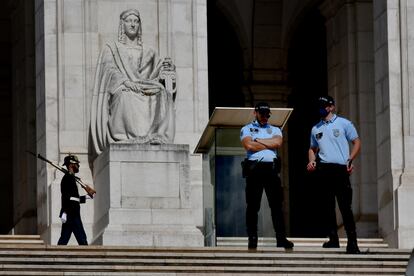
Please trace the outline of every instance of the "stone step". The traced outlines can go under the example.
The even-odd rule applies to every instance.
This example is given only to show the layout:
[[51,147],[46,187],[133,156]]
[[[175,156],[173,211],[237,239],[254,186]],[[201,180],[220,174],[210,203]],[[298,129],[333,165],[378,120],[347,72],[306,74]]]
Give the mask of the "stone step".
[[41,238],[40,235],[0,235],[0,245],[3,244],[44,244],[44,242]]
[[[290,256],[294,254],[296,256],[302,255],[314,258],[315,256],[334,257],[342,256],[346,258],[354,257],[355,255],[349,254],[345,254],[346,248],[340,248],[304,247],[295,247],[291,249],[265,247],[254,250],[249,250],[244,247],[231,247],[227,248],[219,247],[193,248],[156,248],[134,247],[120,247],[96,246],[67,246],[33,245],[28,246],[20,245],[0,245],[0,256],[7,254],[33,254],[74,255],[78,254],[96,256],[155,256],[172,256],[189,257],[193,256],[204,257],[246,256],[250,257],[257,256],[267,256],[271,257],[278,256]],[[400,256],[407,258],[410,254],[412,250],[406,249],[376,248],[364,248],[360,247],[362,254],[356,255],[359,258],[380,256],[378,257],[396,257]]]
[[[84,272],[80,271],[74,272],[49,272],[43,271],[41,275],[48,276],[89,276],[93,275],[98,276],[138,276],[194,276],[194,273],[178,272],[150,272],[152,273],[141,272],[137,273],[137,272],[98,272],[91,274],[91,272]],[[242,274],[240,273],[235,274],[231,273],[216,273],[218,272],[210,273],[201,273],[199,272],[195,275],[200,276],[230,276],[234,275],[253,276],[261,275],[288,276],[302,276],[306,275],[317,276],[350,276],[353,274],[345,273],[314,273],[310,274],[296,273],[274,272],[270,274],[268,273],[249,273],[247,272]],[[29,271],[0,271],[0,275],[11,275],[28,276],[39,275],[39,272]],[[404,272],[399,274],[380,274],[383,276],[404,276]],[[378,274],[362,274],[365,276],[378,276]],[[358,273],[353,275],[359,275]]]
[[138,249],[125,251],[115,250],[108,248],[94,251],[89,248],[82,249],[78,248],[52,247],[48,247],[45,249],[37,248],[38,250],[20,248],[20,250],[14,248],[10,250],[0,249],[0,257],[58,257],[65,256],[70,257],[99,258],[160,258],[164,259],[169,258],[194,259],[209,259],[213,258],[232,259],[236,258],[241,259],[252,259],[256,258],[263,259],[275,259],[273,258],[286,259],[292,258],[301,259],[334,259],[357,260],[368,260],[366,259],[376,260],[380,259],[385,260],[397,260],[408,261],[410,253],[409,250],[382,250],[364,249],[360,255],[345,254],[345,249],[296,248],[286,251],[283,249],[267,250],[242,250],[224,251],[202,250],[174,251],[172,248],[171,251],[161,251],[154,249],[151,251],[142,250]]
[[[384,244],[382,239],[360,239],[359,243],[363,254],[357,255],[345,254],[345,247],[337,249],[324,249],[319,246],[325,239],[300,239],[294,238],[293,242],[304,246],[296,246],[291,250],[269,246],[264,246],[255,250],[247,250],[246,246],[187,248],[164,248],[121,246],[62,246],[27,243],[0,243],[0,275],[172,275],[236,275],[325,276],[329,275],[342,276],[370,276],[395,275],[404,276],[411,250],[392,249],[380,246],[368,247],[372,244]],[[36,240],[41,237],[14,237],[14,240]],[[260,242],[276,242],[270,238],[265,239]],[[2,240],[13,240],[8,236]],[[341,244],[347,241],[343,238]]]
[[[222,246],[226,247],[233,246],[240,247],[247,246],[248,241],[247,237],[217,237],[217,246]],[[287,238],[291,241],[294,242],[296,246],[304,247],[309,246],[309,247],[322,246],[322,244],[329,240],[326,238]],[[384,240],[380,238],[359,238],[358,241],[359,246],[364,247],[368,247],[372,248],[377,247],[384,248],[388,248],[388,244],[384,242]],[[276,238],[266,237],[259,237],[258,242],[258,246],[262,246],[271,247],[275,246],[276,242]],[[347,240],[346,238],[340,238],[339,240],[342,247],[346,246]]]
[[[40,275],[49,276],[89,276],[93,275],[98,276],[138,276],[136,275],[143,276],[194,276],[194,273],[178,272],[153,272],[149,273],[141,272],[103,272],[95,273],[91,274],[91,272],[41,272],[43,273]],[[284,276],[302,276],[306,275],[317,276],[349,276],[353,274],[347,274],[339,273],[332,274],[330,273],[314,273],[310,274],[296,273],[287,273],[283,272],[279,273],[246,273],[241,274],[239,273],[235,274],[231,273],[219,273],[216,272],[212,273],[197,273],[196,276],[232,276],[240,275],[247,276],[267,275]],[[4,272],[0,271],[0,275],[9,275],[30,276],[34,275],[38,276],[40,274],[38,272],[28,271],[24,272],[20,271],[10,271]],[[404,276],[404,274],[380,274],[383,276],[396,276],[394,275]],[[362,274],[365,276],[378,276],[378,274]]]
[[225,265],[221,266],[214,265],[196,266],[191,265],[183,266],[134,265],[121,266],[113,265],[81,265],[75,264],[71,265],[65,264],[41,264],[37,265],[31,264],[2,264],[0,267],[1,271],[18,271],[61,272],[89,272],[92,274],[103,272],[135,272],[139,273],[144,272],[148,273],[155,272],[196,273],[236,273],[240,274],[247,273],[294,273],[306,275],[329,273],[333,274],[338,273],[360,275],[368,274],[383,275],[403,275],[405,271],[404,267],[391,268],[385,267],[334,267],[301,267],[291,266],[287,267],[273,266],[229,266]]
[[[269,274],[278,275],[316,275],[320,274],[329,275],[345,274],[350,275],[404,275],[405,269],[409,256],[409,251],[405,250],[399,254],[380,254],[387,250],[381,249],[374,250],[368,254],[356,255],[340,254],[336,252],[328,252],[324,254],[317,254],[308,248],[304,248],[305,253],[297,253],[293,250],[289,252],[278,252],[272,250],[257,252],[251,252],[247,250],[216,250],[209,248],[184,249],[174,252],[166,248],[160,249],[124,248],[129,250],[124,252],[117,247],[97,247],[101,250],[95,251],[96,247],[81,247],[47,246],[42,249],[38,245],[37,250],[28,251],[20,250],[4,251],[0,249],[0,265],[1,271],[21,272],[21,276],[36,270],[44,276],[44,272],[65,272],[65,276],[69,272],[84,272],[90,275],[102,275],[113,272],[126,273],[172,273],[176,275],[183,273],[210,273],[215,275],[219,273],[251,275]],[[388,250],[395,253],[395,250]]]
[[407,264],[407,260],[386,260],[382,259],[376,260],[364,260],[328,259],[321,259],[317,260],[311,259],[305,260],[296,258],[292,256],[288,259],[268,259],[259,258],[253,259],[239,259],[223,258],[209,259],[187,258],[145,258],[141,257],[117,258],[91,258],[67,256],[57,257],[30,257],[26,256],[22,257],[0,257],[0,264],[25,264],[29,263],[35,265],[43,264],[52,265],[69,265],[73,264],[82,265],[110,265],[114,266],[131,265],[140,265],[191,266],[214,265],[226,266],[264,266],[293,266],[298,267],[302,266],[309,267],[324,267],[328,266],[343,267],[405,267]]

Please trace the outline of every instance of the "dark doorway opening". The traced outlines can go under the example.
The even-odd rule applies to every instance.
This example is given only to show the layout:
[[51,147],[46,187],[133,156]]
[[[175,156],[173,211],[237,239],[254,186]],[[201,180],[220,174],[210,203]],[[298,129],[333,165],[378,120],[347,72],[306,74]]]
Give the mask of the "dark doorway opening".
[[2,129],[0,137],[0,146],[1,150],[0,159],[0,165],[2,169],[0,176],[0,234],[7,234],[13,227],[13,162],[12,157],[13,153],[12,140],[12,92],[12,60],[11,17],[10,18],[11,10],[7,1],[2,1],[0,4],[0,27],[2,31],[0,38],[0,124]]
[[207,3],[207,12],[208,20],[207,24],[208,40],[208,63],[209,97],[209,113],[211,114],[215,107],[237,107],[244,106],[244,97],[242,92],[243,74],[243,58],[240,43],[233,27],[229,22],[225,15],[221,12],[217,6],[217,1],[209,0]]
[[322,207],[319,203],[323,202],[322,194],[311,174],[307,173],[306,168],[308,161],[308,153],[310,138],[310,130],[319,120],[317,105],[317,97],[327,94],[327,59],[326,36],[325,19],[316,8],[309,11],[295,32],[290,45],[288,56],[289,83],[291,90],[288,100],[289,107],[293,107],[294,111],[289,120],[288,132],[289,140],[289,178],[290,200],[290,228],[291,236],[306,237],[324,237],[321,220]]
[[1,32],[0,45],[0,123],[2,130],[0,136],[0,165],[2,169],[0,177],[0,234],[37,234],[37,189],[36,184],[37,174],[36,159],[29,156],[25,150],[36,151],[36,122],[35,55],[34,0],[15,0],[13,1],[1,1],[0,6],[0,26]]

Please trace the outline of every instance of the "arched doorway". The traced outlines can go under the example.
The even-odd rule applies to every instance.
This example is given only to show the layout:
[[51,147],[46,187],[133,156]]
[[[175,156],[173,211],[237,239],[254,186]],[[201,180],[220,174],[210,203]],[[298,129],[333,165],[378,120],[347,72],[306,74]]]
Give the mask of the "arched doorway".
[[[210,116],[215,107],[237,107],[244,106],[244,96],[242,92],[243,76],[243,58],[239,40],[233,26],[230,24],[229,20],[222,12],[218,6],[216,1],[207,1],[208,27],[208,64],[209,86],[209,110]],[[245,236],[244,191],[243,178],[241,178],[240,163],[243,158],[237,151],[231,151],[224,153],[219,150],[215,154],[214,204],[216,237]],[[235,130],[234,135],[225,135],[224,140],[230,139],[237,144],[239,130]],[[221,143],[217,141],[217,146]],[[218,133],[217,137],[221,137]]]
[[296,29],[292,38],[288,54],[288,61],[289,83],[291,90],[288,100],[288,105],[295,109],[289,120],[288,132],[289,140],[289,172],[290,230],[291,236],[310,237],[323,236],[318,219],[321,206],[318,205],[321,193],[317,189],[311,174],[307,174],[306,167],[308,159],[307,155],[309,147],[309,136],[312,126],[319,120],[316,99],[320,96],[327,94],[327,56],[325,19],[316,8],[308,12]]
[[242,92],[243,76],[243,58],[239,40],[235,32],[233,27],[217,6],[217,1],[212,0],[207,2],[208,26],[207,24],[208,38],[208,65],[209,87],[209,112],[211,114],[215,107],[237,107],[244,106],[244,96]]
[[1,1],[0,6],[0,26],[2,33],[0,40],[0,122],[2,129],[0,136],[0,165],[2,169],[0,176],[0,234],[14,233],[19,234],[37,234],[36,169],[37,160],[28,154],[27,150],[36,151],[36,118],[35,65],[35,28],[34,19],[35,7],[34,0],[17,0],[15,1]]
[[1,150],[0,159],[0,163],[2,170],[0,177],[0,234],[7,234],[13,228],[13,188],[12,143],[12,118],[12,62],[11,47],[12,43],[11,36],[11,21],[10,14],[11,12],[7,1],[2,1],[0,5],[0,27],[3,31],[0,40],[0,102],[1,110],[0,122],[2,129],[2,133],[0,137],[0,146]]

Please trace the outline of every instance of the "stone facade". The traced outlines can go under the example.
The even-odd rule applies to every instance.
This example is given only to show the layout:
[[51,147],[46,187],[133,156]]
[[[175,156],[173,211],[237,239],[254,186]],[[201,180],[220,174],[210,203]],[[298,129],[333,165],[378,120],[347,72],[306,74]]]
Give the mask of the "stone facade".
[[[205,27],[206,11],[205,1],[169,1],[165,0],[143,1],[103,1],[89,0],[51,1],[36,1],[36,43],[38,96],[37,101],[37,150],[58,163],[68,152],[79,155],[81,163],[80,177],[87,183],[93,183],[91,172],[87,166],[88,144],[88,131],[90,119],[91,93],[98,55],[105,42],[116,39],[120,13],[130,7],[140,10],[143,29],[143,41],[158,52],[159,56],[170,56],[176,65],[178,86],[180,91],[176,99],[176,130],[175,143],[186,143],[194,147],[199,135],[207,121],[207,86],[206,31]],[[60,224],[58,216],[60,201],[59,183],[62,176],[43,164],[39,164],[37,181],[39,233],[50,243],[56,243],[59,234]],[[202,168],[191,165],[191,190],[194,195],[192,199],[194,217],[198,226],[202,226],[201,189],[201,182],[196,179]],[[90,240],[94,239],[92,232],[94,213],[94,204],[87,204],[82,210],[85,227]],[[195,162],[200,156],[191,158]],[[98,188],[100,183],[94,183]],[[97,193],[99,197],[99,187]]]
[[[56,244],[60,229],[59,214],[61,173],[41,162],[28,158],[25,150],[37,151],[57,163],[69,152],[78,155],[81,161],[80,176],[85,182],[94,184],[100,196],[99,183],[94,183],[92,173],[88,166],[88,139],[93,85],[97,58],[106,41],[116,39],[120,11],[133,7],[140,11],[143,24],[143,42],[158,51],[160,56],[170,56],[176,65],[178,93],[176,100],[176,132],[174,144],[189,144],[189,188],[193,196],[190,202],[194,224],[202,230],[208,224],[208,235],[214,235],[210,230],[214,228],[204,213],[204,208],[211,210],[214,201],[210,160],[199,155],[191,154],[207,122],[209,114],[209,94],[208,59],[213,60],[215,53],[207,53],[207,20],[217,20],[207,16],[207,4],[220,11],[231,27],[241,50],[242,98],[247,107],[260,100],[267,100],[275,107],[289,106],[293,91],[289,80],[292,67],[289,56],[298,28],[310,10],[316,11],[324,20],[326,39],[326,92],[336,98],[339,112],[354,121],[361,135],[363,146],[361,154],[355,162],[356,170],[352,177],[354,192],[354,209],[360,237],[383,237],[394,247],[409,248],[414,246],[414,221],[410,213],[413,208],[414,157],[412,99],[413,60],[411,55],[414,27],[412,22],[414,7],[413,1],[305,0],[208,0],[63,0],[6,1],[1,25],[12,34],[1,41],[3,72],[10,66],[11,77],[5,73],[2,85],[3,125],[8,127],[11,139],[1,140],[3,149],[0,162],[5,170],[14,171],[9,175],[3,174],[3,183],[13,183],[2,190],[4,194],[13,193],[13,200],[3,197],[1,203],[14,214],[6,217],[15,233],[39,233],[48,243]],[[289,146],[293,146],[289,123],[284,133],[285,145],[282,151],[284,168],[282,174],[287,199],[291,192],[289,188]],[[96,202],[90,202],[81,209],[89,241],[96,239],[94,232]],[[285,206],[287,219],[291,207],[288,200]]]
[[413,247],[414,220],[410,213],[413,207],[414,180],[413,173],[414,168],[413,155],[413,134],[412,130],[413,106],[412,96],[414,92],[410,84],[414,76],[412,53],[414,30],[411,17],[414,11],[414,3],[410,1],[376,1],[374,7],[374,19],[375,89],[376,99],[375,103],[377,128],[376,132],[377,138],[378,172],[377,176],[379,225],[381,234],[396,247],[405,248]]

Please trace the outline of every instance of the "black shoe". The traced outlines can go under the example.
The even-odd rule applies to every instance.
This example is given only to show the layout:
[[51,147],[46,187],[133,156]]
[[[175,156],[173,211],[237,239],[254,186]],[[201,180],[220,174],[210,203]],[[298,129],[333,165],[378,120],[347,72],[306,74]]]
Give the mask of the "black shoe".
[[290,241],[285,238],[283,239],[277,239],[277,247],[282,247],[286,249],[290,249],[294,247],[294,243]]
[[257,247],[258,240],[257,236],[252,236],[254,237],[249,237],[248,240],[248,249],[256,249]]
[[349,239],[347,245],[346,249],[346,253],[349,254],[359,254],[361,253],[357,244],[357,241],[356,240],[352,241],[349,241]]
[[322,247],[325,248],[340,248],[339,240],[337,239],[329,239],[329,241],[328,241],[324,243],[323,243]]

